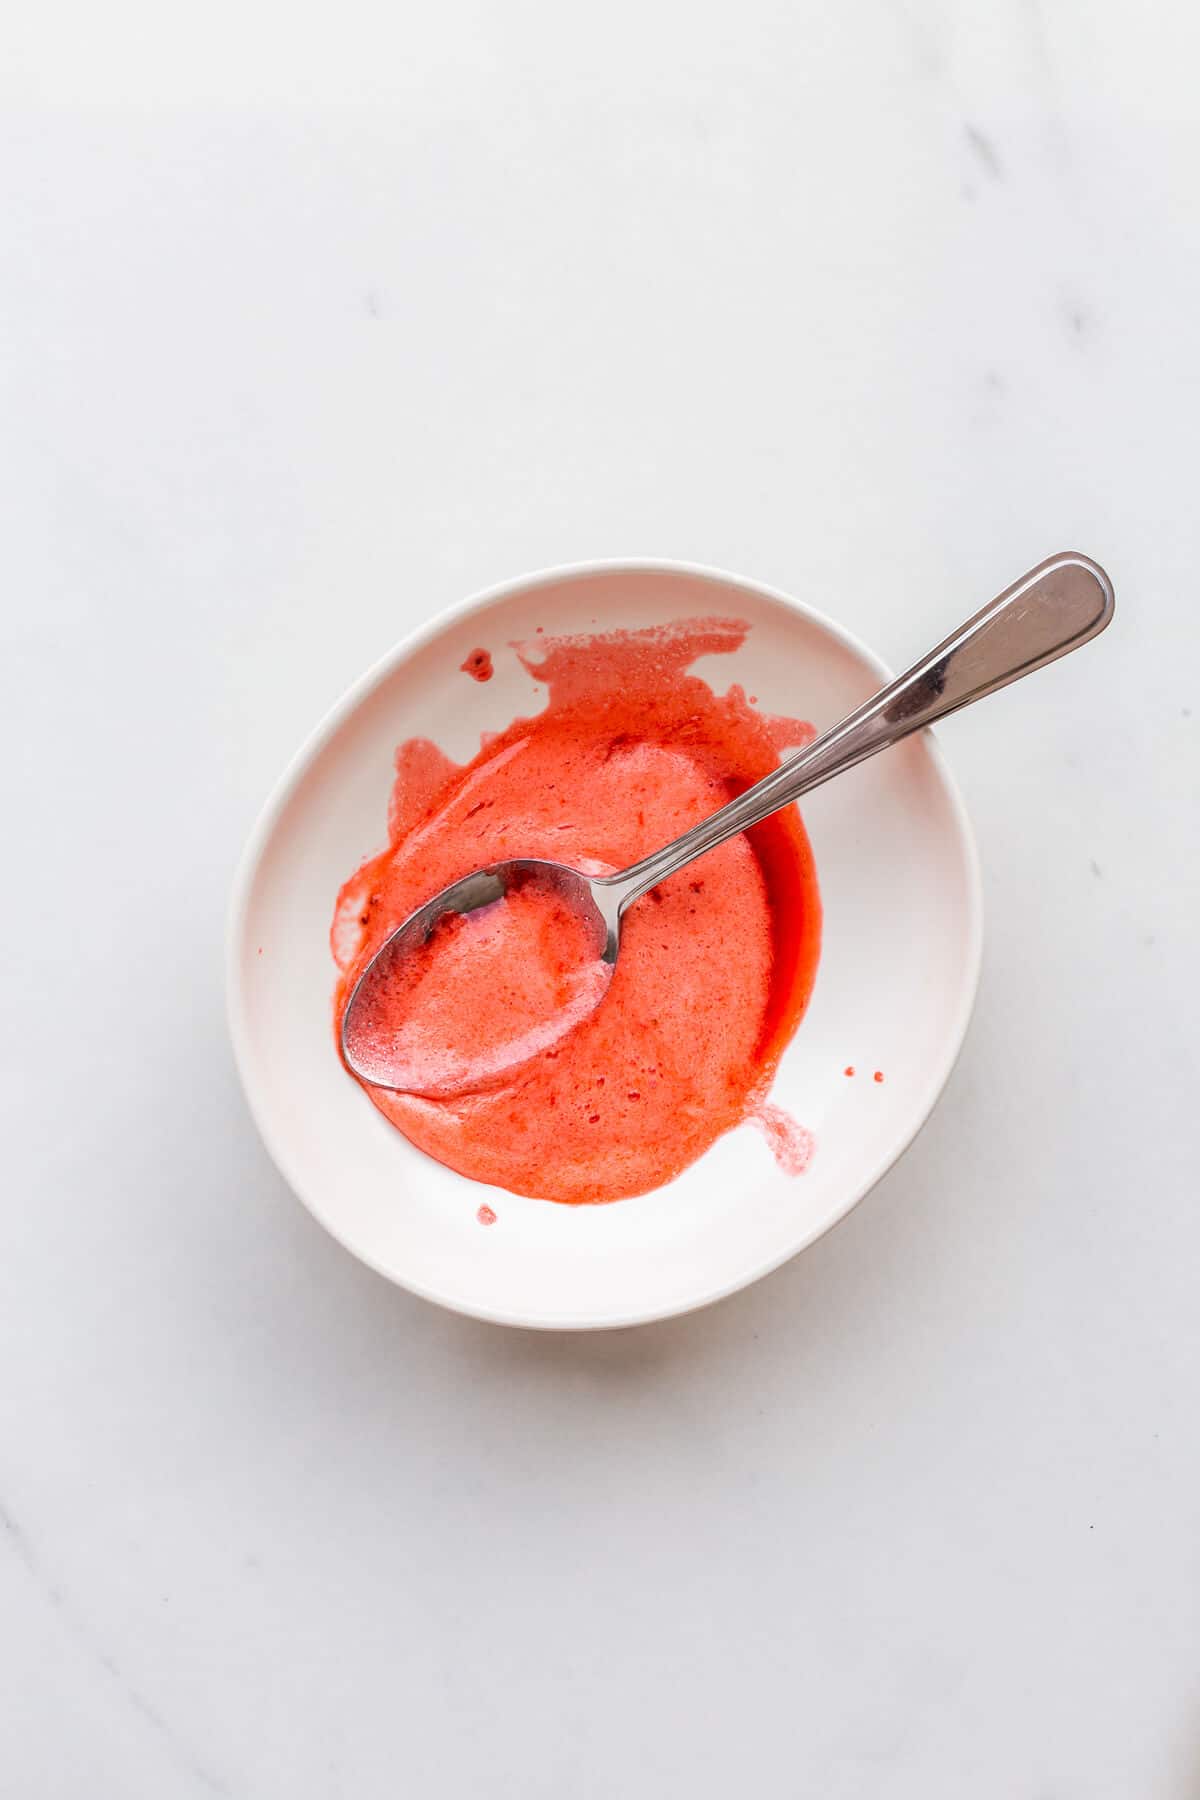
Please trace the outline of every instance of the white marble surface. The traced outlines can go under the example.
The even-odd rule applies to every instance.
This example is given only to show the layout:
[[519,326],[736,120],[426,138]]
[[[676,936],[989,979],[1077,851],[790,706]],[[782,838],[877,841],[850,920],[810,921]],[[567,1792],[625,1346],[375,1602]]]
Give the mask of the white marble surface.
[[[1196,985],[1198,667],[1196,517],[1200,280],[1194,9],[1039,0],[848,5],[452,3],[436,7],[30,7],[3,26],[0,192],[6,1009],[0,1340],[0,1789],[15,1800],[373,1800],[394,1795],[592,1800],[757,1794],[866,1800],[1191,1800],[1200,1790],[1200,1512]],[[270,1168],[241,1103],[224,1037],[219,954],[227,881],[251,817],[294,743],[364,664],[430,610],[525,567],[599,553],[660,553],[728,565],[812,598],[898,661],[1046,551],[1082,547],[1111,567],[1121,611],[1105,642],[944,730],[981,837],[989,913],[985,976],[968,1046],[942,1106],[908,1157],[843,1227],[773,1278],[700,1317],[576,1341],[501,1332],[444,1315],[385,1286],[324,1238]]]

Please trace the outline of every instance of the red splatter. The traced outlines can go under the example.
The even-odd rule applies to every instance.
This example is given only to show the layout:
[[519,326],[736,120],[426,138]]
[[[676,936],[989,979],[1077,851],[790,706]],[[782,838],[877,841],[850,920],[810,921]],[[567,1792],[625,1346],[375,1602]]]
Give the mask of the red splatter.
[[883,1083],[885,1078],[882,1071],[876,1070],[873,1078],[876,1083]]
[[490,1205],[483,1203],[479,1207],[475,1216],[481,1225],[489,1226],[495,1223],[497,1219],[497,1215]]
[[492,657],[487,650],[481,648],[471,651],[465,661],[460,665],[461,669],[478,682],[484,682],[492,678],[494,671]]
[[856,1072],[854,1065],[848,1065],[844,1070],[844,1075],[847,1077],[853,1077]]
[[810,1163],[815,1147],[815,1142],[812,1132],[801,1126],[782,1108],[765,1101],[749,1116],[763,1133],[780,1169],[788,1176],[797,1176],[804,1172]]

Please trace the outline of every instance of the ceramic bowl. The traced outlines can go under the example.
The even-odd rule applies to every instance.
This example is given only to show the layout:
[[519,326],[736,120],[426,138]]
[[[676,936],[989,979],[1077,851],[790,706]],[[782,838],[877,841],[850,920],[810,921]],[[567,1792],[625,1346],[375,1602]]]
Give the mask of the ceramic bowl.
[[[784,1175],[760,1132],[747,1124],[727,1134],[676,1180],[649,1194],[602,1206],[567,1207],[480,1185],[425,1157],[386,1123],[343,1069],[334,1048],[329,927],[337,889],[359,862],[382,846],[395,747],[406,737],[427,735],[458,760],[475,754],[481,731],[499,729],[541,705],[510,644],[535,635],[658,625],[676,618],[719,614],[749,621],[744,647],[694,665],[720,692],[736,680],[768,711],[803,717],[824,729],[887,679],[885,666],[846,631],[801,602],[741,578],[680,563],[589,564],[536,574],[488,591],[421,627],[359,681],[299,750],[255,826],[235,882],[228,935],[228,1002],[233,1045],[249,1104],[270,1153],[299,1198],[334,1237],[362,1261],[415,1294],[479,1318],[526,1327],[580,1329],[627,1326],[700,1307],[752,1282],[809,1245],[847,1213],[903,1152],[932,1110],[959,1052],[973,1004],[981,951],[981,895],[976,853],[966,813],[931,734],[919,734],[808,796],[802,809],[813,845],[824,906],[824,941],[813,999],[777,1074],[771,1098],[814,1134],[815,1152],[803,1175]],[[494,679],[472,682],[460,666],[477,646],[493,653]],[[486,1228],[476,1216],[483,1201],[497,1214]]]

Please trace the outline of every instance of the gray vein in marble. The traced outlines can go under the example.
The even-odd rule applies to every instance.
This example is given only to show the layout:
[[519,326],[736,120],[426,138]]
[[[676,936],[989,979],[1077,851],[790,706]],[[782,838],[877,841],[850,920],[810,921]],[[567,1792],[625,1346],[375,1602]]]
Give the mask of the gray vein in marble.
[[61,1597],[57,1590],[50,1587],[43,1580],[27,1536],[4,1502],[0,1498],[0,1528],[9,1547],[29,1572],[45,1589],[56,1605],[61,1603]]
[[125,1702],[163,1741],[179,1766],[210,1793],[228,1796],[232,1790],[191,1752],[170,1724],[143,1694],[128,1681],[114,1657],[95,1639],[89,1627],[69,1606],[61,1589],[47,1574],[25,1529],[0,1497],[0,1544],[6,1545],[54,1610],[65,1630],[85,1656],[104,1671],[116,1685]]
[[996,147],[991,138],[969,120],[964,122],[964,132],[967,143],[985,173],[994,181],[1004,181],[1003,165]]
[[1090,312],[1085,305],[1073,298],[1068,298],[1064,301],[1062,310],[1066,332],[1072,339],[1083,339],[1089,333],[1092,321]]
[[1067,171],[1072,161],[1070,141],[1062,105],[1061,84],[1040,0],[1024,0],[1033,65],[1033,75],[1042,88],[1045,117],[1046,142],[1050,159],[1063,172]]
[[1040,0],[1024,0],[1024,9],[1028,18],[1030,40],[1038,73],[1049,90],[1057,90],[1058,82],[1057,72],[1051,50]]

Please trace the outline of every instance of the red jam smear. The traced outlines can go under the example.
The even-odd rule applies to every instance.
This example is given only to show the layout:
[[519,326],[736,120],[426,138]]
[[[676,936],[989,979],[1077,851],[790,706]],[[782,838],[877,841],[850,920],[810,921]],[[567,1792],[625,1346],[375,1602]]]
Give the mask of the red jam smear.
[[800,1125],[783,1109],[764,1100],[749,1115],[763,1133],[780,1167],[786,1175],[797,1176],[806,1170],[814,1152],[814,1140],[812,1132]]
[[478,682],[485,682],[491,679],[494,673],[492,657],[486,649],[478,648],[470,652],[460,667],[462,671],[469,674]]
[[[626,913],[619,958],[603,1001],[570,1032],[482,1090],[429,1097],[365,1088],[373,1103],[414,1145],[465,1175],[524,1194],[570,1203],[608,1202],[659,1187],[692,1163],[726,1130],[751,1118],[761,1123],[783,1166],[798,1170],[811,1154],[811,1139],[765,1103],[771,1078],[809,1000],[819,954],[821,911],[812,854],[799,815],[790,807],[665,881]],[[363,865],[341,890],[330,937],[341,974],[336,997],[337,1023],[358,974],[389,932],[432,894],[482,865],[515,856],[546,857],[594,873],[623,868],[687,829],[779,765],[779,751],[810,742],[812,726],[755,711],[737,684],[721,696],[688,670],[699,657],[736,651],[749,628],[737,619],[693,619],[646,631],[542,639],[516,649],[531,677],[548,687],[547,710],[488,737],[469,764],[455,765],[427,740],[410,740],[398,749],[387,849]],[[506,1023],[503,1001],[492,1002],[481,967],[469,1004],[478,1010],[480,1041]]]

